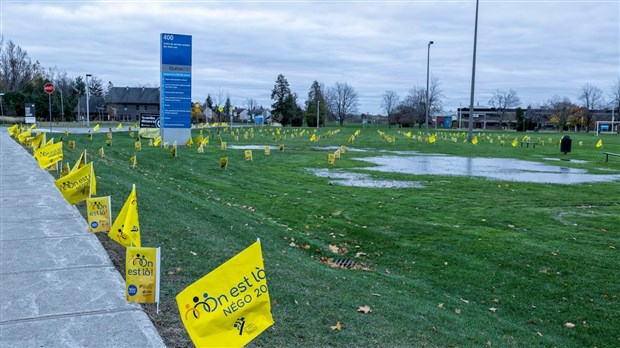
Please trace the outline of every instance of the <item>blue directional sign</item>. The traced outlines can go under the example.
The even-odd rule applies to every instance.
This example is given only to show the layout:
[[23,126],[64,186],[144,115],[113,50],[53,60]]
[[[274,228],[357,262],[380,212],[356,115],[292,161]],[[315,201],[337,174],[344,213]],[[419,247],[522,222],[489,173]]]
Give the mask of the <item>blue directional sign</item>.
[[186,35],[162,33],[160,36],[161,48],[161,85],[160,102],[161,128],[185,128],[189,129],[191,126],[191,77],[192,55],[192,36]]

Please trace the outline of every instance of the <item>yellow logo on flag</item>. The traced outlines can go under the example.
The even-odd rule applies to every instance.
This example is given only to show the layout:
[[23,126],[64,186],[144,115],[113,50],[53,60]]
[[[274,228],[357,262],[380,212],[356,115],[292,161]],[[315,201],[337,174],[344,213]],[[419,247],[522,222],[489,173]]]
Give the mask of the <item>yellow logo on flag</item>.
[[177,295],[176,299],[182,321],[194,344],[198,347],[220,346],[241,347],[248,343],[273,324],[273,318],[271,313],[270,300],[260,243],[256,242],[202,278],[190,285]]
[[87,199],[86,203],[87,209],[87,217],[89,229],[90,232],[107,232],[110,230],[111,218],[111,196],[106,196],[104,197],[95,197]]
[[125,247],[132,246],[141,247],[141,241],[140,230],[137,206],[137,197],[135,185],[132,190],[121,210],[115,220],[108,235],[112,239]]
[[126,250],[126,298],[128,302],[147,303],[159,302],[159,284],[158,280],[160,268],[159,267],[159,248],[128,247]]
[[45,168],[52,165],[57,162],[62,161],[63,155],[62,142],[60,142],[55,144],[47,145],[38,149],[34,151],[34,156],[37,160],[41,168]]
[[74,171],[73,171],[57,180],[54,183],[66,200],[73,205],[87,198],[92,194],[96,194],[96,182],[94,178],[94,170],[93,170],[92,162]]

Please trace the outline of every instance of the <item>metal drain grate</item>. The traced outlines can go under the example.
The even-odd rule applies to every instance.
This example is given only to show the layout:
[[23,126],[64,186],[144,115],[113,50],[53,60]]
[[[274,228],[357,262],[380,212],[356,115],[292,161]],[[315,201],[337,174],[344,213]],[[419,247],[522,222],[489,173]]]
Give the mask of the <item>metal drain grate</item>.
[[350,269],[354,268],[357,264],[356,260],[345,258],[341,258],[343,259],[333,259],[330,264],[331,264],[335,267],[338,267],[346,269]]

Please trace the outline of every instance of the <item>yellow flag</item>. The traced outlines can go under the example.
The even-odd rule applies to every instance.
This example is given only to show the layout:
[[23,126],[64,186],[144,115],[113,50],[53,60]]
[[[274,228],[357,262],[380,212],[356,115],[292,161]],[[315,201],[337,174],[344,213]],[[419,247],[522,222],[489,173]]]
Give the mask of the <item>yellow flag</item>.
[[94,126],[92,130],[94,131],[92,132],[97,132],[100,128],[99,124],[98,124]]
[[121,130],[123,127],[121,123],[120,122],[116,128],[117,130]]
[[242,347],[255,338],[274,323],[271,312],[270,301],[260,242],[256,242],[249,247],[186,288],[176,296],[177,303],[182,321],[194,344],[198,347]]
[[228,164],[228,157],[223,157],[221,158],[220,159],[220,168],[222,169],[226,169]]
[[29,137],[31,137],[31,130],[29,129],[23,132],[19,133],[17,137],[20,143],[24,143],[25,140]]
[[177,147],[177,143],[175,140],[173,144],[172,143],[171,153],[173,157],[177,157],[178,156]]
[[73,205],[90,197],[91,193],[96,195],[96,182],[93,178],[94,174],[92,163],[89,163],[81,168],[62,177],[54,182],[57,187],[68,202]]
[[475,145],[478,143],[478,138],[477,136],[472,139],[472,144]]
[[130,157],[130,162],[132,166],[132,168],[135,168],[137,165],[137,156],[135,155]]
[[[138,139],[134,144],[134,147],[136,151],[140,151],[142,150],[141,146],[141,142],[139,138]],[[152,139],[151,140],[152,142]]]
[[207,136],[208,137],[204,137],[201,143],[203,145],[208,145],[209,143],[209,137]]
[[41,132],[37,134],[31,142],[30,146],[35,150],[44,145],[45,145],[46,139],[46,133],[42,132]]
[[595,148],[599,148],[603,147],[603,144],[602,139],[599,139],[595,146],[597,147]]
[[335,163],[335,155],[333,153],[329,153],[328,156],[328,164],[330,165],[334,165]]
[[431,135],[433,136],[428,137],[428,142],[432,144],[436,142],[436,135]]
[[29,130],[32,130],[36,129],[36,124],[32,124],[29,128]]
[[310,138],[310,142],[314,142],[317,141],[317,138],[315,134],[313,134]]
[[65,162],[62,166],[60,176],[61,178],[69,174],[70,171],[69,164]]
[[516,147],[518,142],[517,139],[518,138],[514,138],[512,142],[511,143],[512,147]]
[[41,168],[45,168],[50,166],[62,160],[63,158],[63,153],[62,142],[60,142],[55,144],[47,145],[38,149],[34,151],[34,156],[37,160]]
[[159,302],[160,248],[127,247],[126,252],[126,286],[126,299],[129,302],[144,303],[150,303]]
[[84,150],[72,168],[71,171],[72,172],[85,166],[86,164],[86,150]]
[[249,150],[245,150],[244,152],[245,156],[245,160],[248,161],[253,161],[252,151],[251,149]]
[[133,246],[141,247],[140,229],[138,216],[137,203],[137,197],[135,185],[132,190],[121,210],[115,220],[108,235],[111,239],[126,247],[134,245]]
[[87,217],[89,229],[90,232],[107,232],[110,230],[111,218],[111,196],[106,196],[104,197],[94,197],[87,199],[86,203],[87,211]]
[[153,144],[154,147],[159,147],[160,143],[162,142],[162,138],[161,136],[157,136]]
[[270,146],[264,146],[264,154],[267,156],[271,155],[270,154]]
[[20,129],[18,124],[14,124],[14,125],[10,127],[7,129],[9,133],[10,136],[14,136],[18,134],[19,134]]
[[227,146],[227,143],[225,142],[221,142],[221,144],[220,149],[222,150],[226,150]]
[[202,143],[198,146],[197,151],[197,152],[202,154],[203,152],[204,154],[204,145]]
[[190,148],[193,144],[194,143],[192,138],[191,135],[190,136],[186,142],[185,143],[185,147]]

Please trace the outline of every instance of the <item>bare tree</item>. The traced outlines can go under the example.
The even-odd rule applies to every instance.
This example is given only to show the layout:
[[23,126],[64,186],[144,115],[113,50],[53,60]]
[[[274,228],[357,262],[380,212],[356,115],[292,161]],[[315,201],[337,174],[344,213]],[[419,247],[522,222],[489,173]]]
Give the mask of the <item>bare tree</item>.
[[395,110],[399,103],[400,98],[396,92],[391,90],[386,90],[382,97],[381,109],[385,110],[386,114],[389,118],[390,116]]
[[599,88],[588,83],[583,85],[581,89],[581,94],[579,100],[583,102],[583,106],[585,107],[585,125],[586,131],[587,133],[592,122],[592,114],[590,111],[595,109],[601,106],[604,102],[603,95],[603,91]]
[[326,95],[326,99],[330,110],[341,126],[343,125],[345,118],[357,112],[358,102],[358,96],[354,88],[346,83],[337,82],[333,87],[328,88]]
[[551,121],[557,124],[561,132],[565,125],[571,114],[574,110],[574,105],[569,98],[565,97],[554,96],[548,100],[548,108],[551,109],[552,114]]
[[0,42],[0,89],[7,91],[19,91],[35,77],[42,74],[41,68],[38,62],[32,63],[26,51],[19,46],[15,45],[13,41],[9,40],[8,43]]
[[258,107],[258,104],[256,100],[251,98],[247,98],[246,101],[246,107],[248,111],[250,111]]
[[519,106],[521,102],[520,99],[515,91],[511,89],[508,92],[498,89],[489,101],[489,105],[497,110],[497,113],[499,117],[499,122],[500,130],[503,126],[504,117],[508,109],[513,108]]

